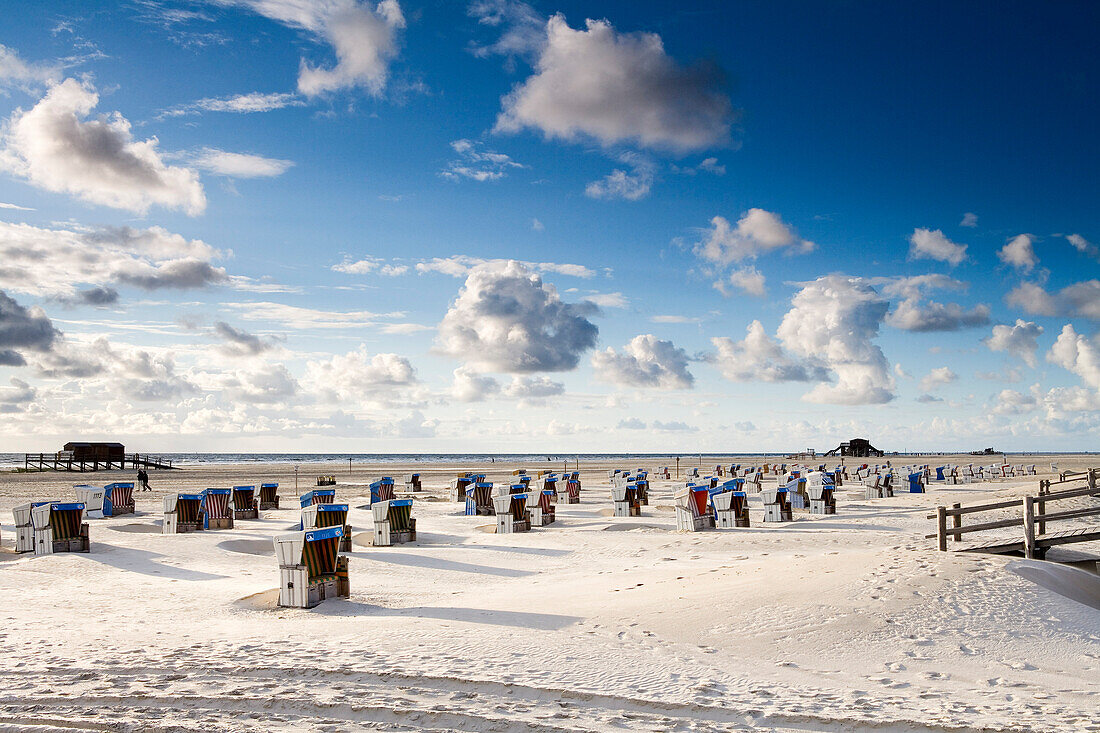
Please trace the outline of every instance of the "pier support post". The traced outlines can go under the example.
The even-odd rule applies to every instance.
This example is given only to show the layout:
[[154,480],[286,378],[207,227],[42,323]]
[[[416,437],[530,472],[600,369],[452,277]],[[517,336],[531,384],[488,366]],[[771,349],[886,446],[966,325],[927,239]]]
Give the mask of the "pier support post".
[[1034,502],[1033,496],[1025,496],[1023,499],[1023,518],[1024,540],[1024,554],[1027,559],[1034,559],[1035,555],[1035,549]]

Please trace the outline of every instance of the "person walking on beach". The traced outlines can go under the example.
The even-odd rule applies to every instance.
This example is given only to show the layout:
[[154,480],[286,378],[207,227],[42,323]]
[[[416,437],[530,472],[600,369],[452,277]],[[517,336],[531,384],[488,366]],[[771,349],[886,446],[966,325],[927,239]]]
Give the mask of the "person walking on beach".
[[137,477],[139,482],[142,488],[141,491],[151,491],[148,481],[148,474],[145,469],[141,468],[138,470]]

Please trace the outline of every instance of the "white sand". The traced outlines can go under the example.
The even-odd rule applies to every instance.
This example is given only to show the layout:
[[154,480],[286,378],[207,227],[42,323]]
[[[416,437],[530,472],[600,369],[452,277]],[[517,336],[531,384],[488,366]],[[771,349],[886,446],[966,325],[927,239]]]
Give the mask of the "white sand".
[[[419,542],[390,548],[355,547],[350,566],[352,597],[305,610],[274,608],[278,572],[269,537],[292,528],[298,517],[289,467],[215,467],[151,475],[158,494],[137,494],[139,514],[91,522],[92,553],[38,557],[14,555],[11,507],[31,498],[69,498],[72,482],[119,480],[120,474],[0,476],[3,547],[0,557],[0,730],[463,730],[474,731],[963,730],[1100,731],[1100,578],[1067,566],[1004,557],[936,552],[925,513],[933,505],[1017,496],[1035,488],[1035,480],[930,489],[930,493],[864,501],[861,489],[839,492],[836,517],[797,515],[795,523],[764,527],[757,497],[752,505],[752,529],[676,534],[668,483],[657,481],[642,518],[613,518],[603,466],[582,466],[582,504],[557,506],[558,523],[523,534],[500,536],[481,531],[493,518],[461,516],[461,506],[442,500],[448,468],[423,469],[427,489],[415,504]],[[161,491],[274,480],[281,482],[284,509],[226,530],[174,536],[156,534]],[[301,490],[320,472],[338,473],[337,500],[349,503],[356,532],[370,530],[365,484],[383,471],[357,466],[350,478],[347,469],[303,467]],[[1096,544],[1075,547],[1076,556],[1100,555]]]

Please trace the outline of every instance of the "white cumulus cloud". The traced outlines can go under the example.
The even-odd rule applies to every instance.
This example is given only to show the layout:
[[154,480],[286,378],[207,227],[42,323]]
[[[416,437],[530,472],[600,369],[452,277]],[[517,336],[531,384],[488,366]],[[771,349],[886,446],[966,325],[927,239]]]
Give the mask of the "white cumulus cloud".
[[930,230],[926,228],[916,228],[910,238],[910,246],[909,255],[910,259],[930,259],[949,263],[955,267],[967,259],[967,245],[957,244],[946,237],[941,230]]
[[1033,238],[1027,234],[1020,234],[1008,241],[998,252],[998,258],[1004,263],[1026,272],[1031,270],[1039,262],[1033,247]]
[[694,385],[694,377],[688,370],[689,359],[683,349],[675,346],[671,341],[660,340],[650,333],[633,337],[620,354],[611,348],[593,354],[592,362],[597,378],[615,385],[665,389],[688,389]]
[[206,198],[197,173],[190,168],[166,165],[155,137],[142,141],[133,139],[130,122],[119,113],[88,118],[99,102],[99,96],[91,85],[67,79],[51,88],[31,110],[17,109],[5,125],[4,146],[0,153],[0,167],[46,190],[73,195],[92,203],[143,213],[153,205],[182,210],[191,215],[201,214],[206,207]]
[[1043,327],[1031,322],[1018,319],[1013,326],[1000,324],[993,327],[991,336],[984,340],[985,345],[993,352],[1004,352],[1021,359],[1031,367],[1036,365],[1035,353],[1038,347],[1037,339],[1044,331]]

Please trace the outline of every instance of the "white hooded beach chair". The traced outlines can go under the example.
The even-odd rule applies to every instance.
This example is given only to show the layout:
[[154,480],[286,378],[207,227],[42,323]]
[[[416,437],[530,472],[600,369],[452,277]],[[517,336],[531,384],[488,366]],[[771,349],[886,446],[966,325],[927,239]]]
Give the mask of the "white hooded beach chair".
[[90,552],[88,524],[83,522],[84,504],[79,502],[66,503],[58,502],[50,502],[36,505],[31,508],[31,518],[34,536],[34,551],[36,555],[43,555],[64,552]]
[[692,532],[713,529],[715,525],[714,517],[708,510],[709,488],[687,484],[677,488],[674,493],[676,521],[678,531]]
[[531,527],[530,513],[527,508],[528,495],[524,493],[510,494],[497,495],[492,498],[494,510],[497,519],[496,532],[502,534],[529,531]]
[[274,536],[273,542],[280,569],[280,584],[279,607],[312,608],[328,598],[350,597],[350,588],[347,557],[339,555],[338,545],[343,536],[343,527],[333,526],[320,529],[309,530]]
[[412,542],[416,540],[416,519],[412,517],[413,499],[392,499],[371,504],[374,526],[373,546],[391,546],[395,544]]

